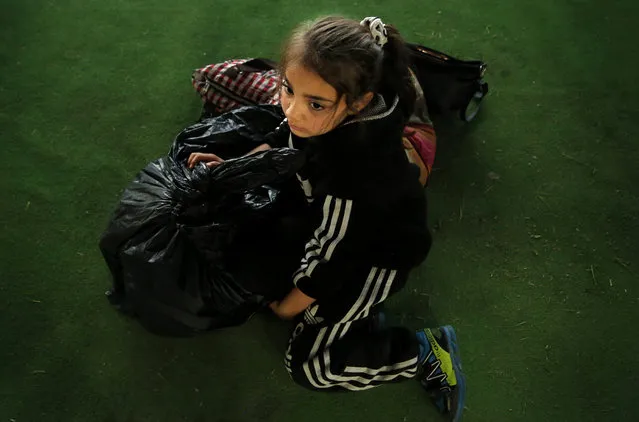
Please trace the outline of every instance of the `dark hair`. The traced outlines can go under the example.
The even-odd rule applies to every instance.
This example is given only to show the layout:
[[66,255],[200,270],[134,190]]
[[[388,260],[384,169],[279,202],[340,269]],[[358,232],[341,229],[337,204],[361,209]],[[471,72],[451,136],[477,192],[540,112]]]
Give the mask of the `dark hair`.
[[344,97],[348,108],[354,111],[354,103],[368,92],[379,93],[383,95],[398,95],[400,106],[406,118],[412,114],[416,96],[415,89],[410,76],[408,51],[400,34],[394,27],[387,25],[388,41],[382,48],[377,45],[368,27],[362,25],[357,21],[335,16],[329,16],[302,24],[293,33],[283,47],[280,64],[282,76],[290,63],[298,63],[316,73],[337,90],[338,100]]

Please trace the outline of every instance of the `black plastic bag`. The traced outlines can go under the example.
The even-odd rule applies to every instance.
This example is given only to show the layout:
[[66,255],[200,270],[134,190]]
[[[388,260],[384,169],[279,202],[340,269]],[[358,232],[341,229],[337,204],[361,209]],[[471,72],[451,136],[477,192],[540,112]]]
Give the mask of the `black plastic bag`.
[[[305,238],[303,196],[293,187],[294,175],[301,165],[302,158],[298,152],[290,149],[276,149],[245,157],[228,160],[217,167],[209,168],[202,164],[191,170],[171,156],[154,161],[141,171],[123,194],[112,220],[100,241],[101,250],[113,277],[113,288],[108,296],[112,303],[125,313],[136,316],[148,330],[161,335],[185,336],[242,323],[268,301],[279,298],[290,289],[290,277],[301,257]],[[197,142],[183,142],[189,139],[184,133],[197,133],[192,127],[181,134],[172,149],[172,155],[184,158],[191,152],[205,148],[221,155],[215,144],[236,148],[229,136],[246,147],[261,141],[249,118],[245,123],[222,116],[197,126],[198,130],[209,135],[196,137]],[[234,128],[225,133],[217,131],[219,127]],[[252,110],[259,115],[264,111]]]
[[270,137],[278,136],[276,129],[282,123],[284,116],[280,106],[261,105],[263,106],[244,107],[233,110],[217,117],[203,119],[199,122],[183,130],[175,139],[169,155],[179,162],[185,162],[192,152],[214,153],[224,159],[234,158],[246,154],[254,148],[268,141]]

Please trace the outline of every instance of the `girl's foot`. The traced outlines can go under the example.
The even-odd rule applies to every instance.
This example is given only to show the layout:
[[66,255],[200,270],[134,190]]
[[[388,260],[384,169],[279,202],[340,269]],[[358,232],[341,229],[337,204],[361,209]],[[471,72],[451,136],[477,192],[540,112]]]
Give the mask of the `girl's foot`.
[[420,344],[420,352],[419,356],[422,369],[420,382],[429,393],[433,402],[440,412],[449,416],[451,421],[456,422],[460,421],[463,413],[466,388],[465,377],[462,371],[462,366],[455,331],[452,326],[448,325],[435,330],[427,329],[417,331],[417,338]]

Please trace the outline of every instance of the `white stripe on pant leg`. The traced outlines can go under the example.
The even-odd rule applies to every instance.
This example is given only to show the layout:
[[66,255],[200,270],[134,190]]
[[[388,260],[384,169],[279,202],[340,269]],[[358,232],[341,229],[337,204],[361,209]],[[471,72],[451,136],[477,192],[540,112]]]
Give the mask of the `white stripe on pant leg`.
[[369,316],[370,312],[370,309],[365,309],[363,313],[360,316],[361,319],[363,319]]
[[348,390],[353,391],[362,391],[367,390],[383,385],[383,383],[391,381],[402,376],[408,379],[414,378],[417,372],[412,373],[406,372],[407,373],[396,374],[398,375],[386,376],[385,378],[374,381],[361,386],[353,384],[349,382],[342,382],[336,385]]
[[338,338],[340,341],[348,331],[350,328],[352,324],[351,322],[348,322],[344,324],[344,327],[341,333]]
[[[308,380],[311,385],[317,388],[326,388],[324,384],[320,385],[313,379],[310,368],[310,362],[316,360],[316,356],[319,349],[320,349],[320,345],[324,337],[328,327],[323,327],[319,332],[317,336],[316,340],[312,349],[303,365],[304,372]],[[318,381],[322,383],[322,381],[318,376]]]
[[[313,368],[318,379],[324,384],[322,388],[329,388],[335,386],[335,384],[327,375],[331,373],[330,371],[330,367],[326,365],[326,361],[325,356],[330,353],[330,348],[333,342],[336,335],[343,327],[338,324],[333,326],[323,349],[319,355],[315,355],[313,359]],[[320,358],[326,367],[322,370],[320,362]]]
[[339,385],[344,388],[353,391],[362,391],[371,389],[379,386],[385,383],[393,380],[400,377],[400,376],[404,376],[409,379],[414,378],[417,372],[413,373],[405,373],[399,374],[396,376],[390,377],[380,380],[375,381],[369,384],[363,385],[354,385],[351,383],[340,383]]
[[[319,389],[324,388],[331,388],[337,385],[326,378],[326,373],[330,372],[330,368],[326,367],[322,369],[320,364],[320,360],[324,354],[329,353],[330,347],[337,333],[342,329],[347,328],[346,325],[337,324],[332,327],[327,339],[326,344],[322,347],[319,346],[326,335],[327,327],[322,328],[319,333],[313,348],[309,354],[309,358],[303,365],[306,376],[309,381],[314,387]],[[313,376],[314,374],[318,382],[315,382]],[[321,353],[318,355],[318,350]]]
[[379,274],[375,282],[373,290],[365,305],[363,310],[354,318],[360,319],[363,312],[371,308],[378,294],[383,283],[386,278],[387,271],[386,269],[382,269]]
[[[351,322],[346,324],[333,326],[329,334],[322,352],[318,357],[317,353],[326,334],[326,328],[323,328],[317,339],[309,357],[313,355],[312,362],[312,369],[319,383],[315,382],[309,368],[309,361],[304,364],[306,375],[310,382],[314,387],[322,389],[338,386],[355,391],[359,391],[369,389],[377,386],[370,383],[391,381],[399,377],[413,378],[417,371],[416,363],[417,357],[402,364],[398,364],[396,370],[402,369],[408,365],[408,370],[397,373],[381,373],[371,378],[367,378],[360,376],[352,376],[348,377],[336,375],[332,373],[330,365],[330,349],[336,337],[341,339],[347,332],[351,325]],[[324,368],[322,368],[319,359],[323,357]],[[353,382],[364,384],[364,386],[354,385]],[[387,369],[391,366],[387,366],[379,369]]]
[[[367,389],[352,384],[352,382],[357,382],[368,386],[371,382],[380,381],[389,381],[401,376],[408,378],[413,378],[417,371],[417,356],[405,361],[379,368],[347,367],[345,369],[355,368],[355,371],[359,370],[359,374],[353,375],[336,375],[331,372],[330,347],[334,341],[335,330],[332,330],[327,343],[327,347],[323,354],[325,373],[325,377],[329,380],[342,386],[352,390],[356,390]],[[339,337],[340,340],[350,327],[349,323]],[[316,369],[320,368],[318,363]]]
[[360,313],[355,315],[355,319],[360,319],[368,315],[369,311],[378,301],[376,303],[376,298],[382,285],[384,285],[384,291],[386,292],[389,290],[394,278],[394,272],[392,271],[388,272],[386,269],[382,269],[376,281],[375,288],[364,309]]
[[[337,338],[341,338],[346,332],[344,330],[345,326],[340,326],[339,324],[334,326],[328,338],[326,348],[325,348],[322,356],[325,364],[325,377],[327,380],[327,382],[331,382],[331,375],[332,373],[330,369],[330,348],[339,332],[342,330],[342,334]],[[319,370],[319,364],[317,368]]]
[[388,296],[391,287],[395,279],[397,272],[396,270],[391,270],[389,277],[389,281],[386,286],[383,293],[381,298],[376,302],[374,303],[377,304],[383,302]]
[[[330,347],[334,341],[339,330],[336,325],[332,330],[327,341],[326,347],[322,355],[324,366],[324,374],[321,374],[321,367],[318,361],[314,365],[318,375],[318,379],[322,375],[329,383],[331,382],[352,390],[359,390],[373,388],[369,384],[374,381],[391,380],[403,375],[411,378],[416,370],[414,364],[417,360],[416,356],[408,364],[401,362],[396,365],[384,367],[375,374],[372,379],[365,378],[358,375],[346,376],[333,374],[331,370],[330,351]],[[355,314],[359,313],[359,316],[368,315],[370,307],[375,300],[383,284],[384,284],[384,292],[388,292],[394,277],[394,272],[388,273],[389,277],[387,275],[387,270],[383,270],[373,267],[370,272],[364,287],[358,299],[349,312],[342,321],[350,319]],[[339,340],[346,334],[351,325],[350,321],[342,327],[342,331],[339,336]],[[363,305],[364,301],[370,290],[374,279],[374,289],[366,301],[366,305]],[[413,369],[400,373],[395,372],[405,367],[410,367]],[[351,384],[352,380],[366,385],[364,387]],[[394,369],[395,373],[391,374],[386,372]]]
[[[348,381],[339,385],[348,385],[352,386],[354,390],[362,390],[377,386],[383,383],[389,382],[401,377],[407,378],[409,379],[414,378],[417,373],[416,369],[395,374],[387,375],[381,375],[377,376],[372,379],[362,378],[353,378]],[[362,387],[353,385],[353,382],[358,382],[364,384]]]
[[352,317],[357,313],[361,311],[361,306],[365,299],[375,276],[376,276],[377,268],[373,267],[369,273],[368,277],[362,290],[357,300],[346,315],[340,322],[344,322],[351,321]]
[[369,385],[374,382],[384,382],[393,380],[399,377],[413,378],[417,372],[416,360],[404,370],[396,369],[401,372],[387,373],[381,373],[368,378],[364,373],[364,376],[354,375],[347,376],[341,375],[335,375],[330,372],[330,356],[325,353],[325,363],[327,370],[327,377],[338,384],[343,386],[347,384],[357,389],[361,389],[360,386],[353,385],[354,382],[366,385]]
[[352,382],[357,382],[366,385],[368,385],[373,382],[382,381],[389,381],[397,378],[401,376],[408,378],[414,377],[417,372],[416,359],[407,369],[400,372],[390,373],[384,373],[373,376],[369,378],[364,376],[352,375],[351,376],[337,375],[333,374],[330,370],[330,355],[326,352],[324,355],[325,365],[327,373],[326,374],[327,378],[336,383],[343,386],[347,384],[351,386],[355,389],[361,389],[361,387],[353,385]]
[[[368,316],[370,306],[376,298],[382,285],[386,281],[382,295],[387,295],[396,273],[392,270],[387,278],[387,270],[381,270],[373,266],[370,272],[364,287],[358,299],[342,321],[346,324],[339,323],[333,326],[321,353],[317,355],[323,339],[326,335],[326,327],[321,330],[307,361],[303,364],[306,377],[315,388],[330,388],[336,386],[341,386],[350,390],[364,390],[375,387],[371,382],[392,380],[401,376],[412,378],[416,372],[416,357],[408,361],[379,368],[375,374],[362,373],[362,375],[373,375],[372,379],[357,375],[345,376],[333,374],[330,367],[330,348],[334,341],[336,336],[341,340],[351,327],[350,318],[356,314]],[[400,373],[387,373],[394,369],[395,372],[405,367],[411,368]],[[373,279],[375,284],[373,292],[368,296]],[[364,384],[364,386],[353,385],[352,381]],[[375,371],[375,369],[364,368],[364,370]],[[313,377],[313,372],[317,378],[317,383]],[[324,364],[324,369],[320,363]]]
[[[327,347],[322,355],[324,363],[325,371],[324,375],[326,379],[334,385],[338,385],[350,389],[358,389],[359,387],[348,384],[349,380],[344,377],[337,376],[332,373],[330,365],[331,364],[330,357],[330,346],[333,342],[339,330],[338,328],[343,329],[338,338],[341,339],[346,333],[351,324],[347,323],[340,327],[337,325],[331,330],[331,334],[327,342]],[[316,368],[319,369],[319,364]]]
[[285,352],[285,364],[289,373],[292,373],[291,367],[293,358],[291,352],[294,343],[297,337],[301,334],[304,329],[304,323],[300,321],[295,327],[289,338],[288,346]]
[[374,376],[382,374],[386,372],[396,372],[397,370],[409,368],[413,367],[416,368],[418,361],[417,356],[408,360],[391,365],[387,365],[382,367],[376,368],[371,368],[351,366],[345,366],[344,372],[355,374],[364,374]]
[[359,387],[352,386],[348,384],[339,384],[343,387],[349,390],[354,391],[361,391],[371,389],[377,387],[377,385],[370,385]]

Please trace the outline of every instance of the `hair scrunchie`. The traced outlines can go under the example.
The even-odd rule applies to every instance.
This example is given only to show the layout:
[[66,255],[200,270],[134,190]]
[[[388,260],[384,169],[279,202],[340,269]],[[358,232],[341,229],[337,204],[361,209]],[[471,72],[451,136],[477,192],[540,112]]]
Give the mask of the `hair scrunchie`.
[[374,39],[376,44],[382,48],[388,41],[388,33],[385,27],[385,25],[380,18],[376,17],[368,17],[360,22],[361,25],[367,27],[370,31]]

